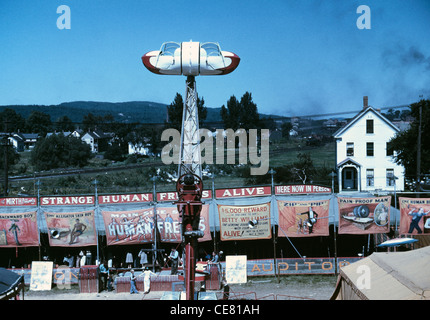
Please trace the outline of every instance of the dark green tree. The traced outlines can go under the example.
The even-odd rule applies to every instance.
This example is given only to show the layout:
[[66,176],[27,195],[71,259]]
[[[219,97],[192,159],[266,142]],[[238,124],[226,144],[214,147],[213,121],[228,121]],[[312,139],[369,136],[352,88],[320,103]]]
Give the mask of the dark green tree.
[[286,121],[288,122],[285,122],[281,125],[282,137],[287,139],[288,140],[290,136],[290,131],[293,127],[291,123],[292,122]]
[[33,111],[26,120],[26,128],[27,132],[32,133],[37,133],[41,136],[44,137],[48,131],[49,132],[52,128],[52,124],[51,120],[50,115],[47,114],[39,111]]
[[182,95],[178,93],[176,93],[175,97],[172,103],[168,106],[167,107],[168,117],[167,126],[174,129],[181,130],[182,119],[184,103]]
[[16,152],[16,151],[11,144],[10,144],[6,146],[5,143],[4,139],[1,139],[0,150],[0,170],[4,170],[5,166],[5,160],[4,162],[5,156],[5,148],[7,148],[7,163],[10,171],[10,167],[18,163],[20,159],[20,154]]
[[99,120],[94,114],[90,113],[89,113],[83,117],[82,124],[83,127],[82,128],[85,132],[92,131],[96,130]]
[[242,96],[240,101],[241,113],[240,122],[241,120],[241,126],[246,129],[256,129],[260,127],[260,120],[257,105],[253,102],[251,93],[247,92],[244,92],[246,93]]
[[46,138],[40,139],[31,153],[31,162],[35,167],[36,170],[48,170],[57,168],[78,167],[82,167],[88,164],[88,160],[92,157],[90,146],[78,138],[71,136],[65,136],[61,133],[59,134],[54,134]]
[[[175,97],[172,103],[167,107],[168,117],[168,121],[166,125],[167,127],[176,129],[180,131],[182,126],[182,121],[184,102],[182,95],[178,93],[176,93]],[[204,106],[205,102],[203,97],[201,98],[197,97],[197,102],[199,122],[199,126],[200,128],[207,117],[207,107]]]
[[233,94],[227,102],[227,108],[223,105],[220,112],[221,117],[224,123],[224,128],[230,128],[234,130],[241,128],[248,130],[249,129],[257,129],[261,127],[259,115],[257,105],[253,102],[251,93],[247,92],[240,98],[240,103]]
[[9,108],[7,108],[0,112],[0,128],[1,132],[17,132],[25,130],[25,119],[19,114],[14,110]]
[[414,118],[414,120],[411,124],[408,130],[400,132],[389,142],[390,148],[395,151],[394,156],[396,163],[405,167],[405,172],[406,176],[410,176],[411,178],[415,178],[417,173],[417,141],[420,118],[420,108],[421,110],[421,175],[430,172],[430,135],[428,134],[430,131],[430,100],[422,100],[410,105],[411,114]]
[[123,149],[118,141],[117,141],[108,146],[103,158],[115,161],[120,161],[124,160],[125,155],[123,151]]
[[241,115],[241,107],[239,102],[235,96],[233,96],[235,95],[231,96],[227,102],[227,108],[223,105],[221,108],[220,114],[224,124],[225,129],[230,128],[236,131],[237,129],[241,128],[241,123],[240,119]]
[[68,131],[72,131],[76,128],[75,127],[72,121],[69,117],[64,115],[65,116],[60,117],[55,124],[55,129],[60,132],[62,131],[64,132]]

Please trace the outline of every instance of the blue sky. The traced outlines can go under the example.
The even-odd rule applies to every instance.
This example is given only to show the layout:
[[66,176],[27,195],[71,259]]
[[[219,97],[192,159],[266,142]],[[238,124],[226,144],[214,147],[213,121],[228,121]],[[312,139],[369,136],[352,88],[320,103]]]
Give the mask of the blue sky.
[[[186,77],[154,75],[144,68],[140,58],[146,52],[159,49],[164,41],[218,41],[222,50],[234,52],[242,58],[239,67],[230,75],[197,77],[198,96],[203,96],[208,107],[220,107],[234,94],[238,99],[247,91],[251,92],[260,112],[288,116],[360,110],[364,94],[369,96],[369,104],[379,108],[407,104],[419,100],[420,95],[430,99],[430,0],[361,0],[341,0],[331,1],[313,0],[227,1],[65,0],[0,0],[0,105],[15,104],[56,104],[75,100],[118,102],[127,101],[151,101],[170,104],[177,92],[184,94]],[[357,29],[357,6],[365,4],[371,9],[371,30]],[[71,30],[57,29],[57,8],[61,5],[68,5],[71,11]]]

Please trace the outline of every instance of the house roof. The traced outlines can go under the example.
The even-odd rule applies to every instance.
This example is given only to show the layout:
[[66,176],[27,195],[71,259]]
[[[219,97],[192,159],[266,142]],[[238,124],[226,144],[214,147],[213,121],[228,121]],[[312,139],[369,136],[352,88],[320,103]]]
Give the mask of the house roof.
[[39,139],[39,135],[34,133],[15,133],[11,138],[17,141],[23,141],[23,142],[31,140],[35,140]]
[[62,134],[66,137],[72,134],[72,132],[68,131],[62,131],[60,132],[50,132],[46,134],[46,137],[48,137],[55,134]]
[[357,162],[348,157],[348,158],[345,159],[339,163],[337,165],[338,168],[345,166],[343,165],[348,165],[352,164],[358,167],[361,167],[361,165]]
[[359,120],[363,117],[369,112],[372,112],[396,132],[398,132],[401,130],[379,112],[369,105],[368,107],[364,109],[353,118],[344,126],[338,130],[333,134],[334,138],[338,138],[357,122]]
[[85,133],[89,135],[93,138],[96,139],[107,139],[112,138],[112,134],[108,133],[105,133],[101,131],[92,131]]
[[39,137],[39,135],[35,133],[19,133],[15,134],[26,140],[31,139],[38,139]]

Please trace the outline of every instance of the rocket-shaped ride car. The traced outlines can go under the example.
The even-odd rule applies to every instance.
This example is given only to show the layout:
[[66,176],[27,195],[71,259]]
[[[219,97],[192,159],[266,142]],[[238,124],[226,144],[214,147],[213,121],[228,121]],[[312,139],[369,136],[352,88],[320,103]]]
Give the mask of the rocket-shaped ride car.
[[146,68],[152,72],[157,74],[168,75],[183,75],[187,76],[210,75],[224,75],[230,73],[236,69],[241,59],[234,53],[226,51],[221,51],[220,47],[218,43],[210,42],[203,43],[190,41],[181,43],[171,42],[163,43],[160,50],[156,51],[151,51],[142,56],[142,61]]

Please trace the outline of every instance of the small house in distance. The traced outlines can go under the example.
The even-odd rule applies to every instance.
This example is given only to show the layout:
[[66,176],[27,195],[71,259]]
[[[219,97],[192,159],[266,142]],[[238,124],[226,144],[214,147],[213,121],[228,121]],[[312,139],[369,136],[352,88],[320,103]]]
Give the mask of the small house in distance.
[[338,174],[339,192],[348,191],[367,191],[371,192],[382,191],[404,191],[404,167],[395,163],[394,158],[394,153],[388,142],[401,130],[381,114],[380,111],[368,105],[368,96],[363,97],[363,109],[343,127],[336,131],[333,135],[336,141],[336,162]]
[[91,149],[91,152],[95,153],[102,152],[106,151],[108,146],[110,145],[113,135],[109,133],[105,133],[101,131],[92,131],[88,132],[81,136],[81,140],[85,142],[90,145]]
[[40,137],[38,134],[34,133],[18,133],[20,132],[13,134],[9,139],[10,142],[13,146],[18,152],[22,152],[26,150],[30,150],[33,149]]

